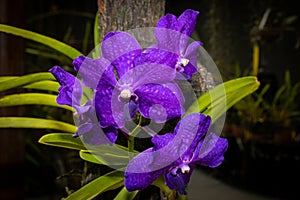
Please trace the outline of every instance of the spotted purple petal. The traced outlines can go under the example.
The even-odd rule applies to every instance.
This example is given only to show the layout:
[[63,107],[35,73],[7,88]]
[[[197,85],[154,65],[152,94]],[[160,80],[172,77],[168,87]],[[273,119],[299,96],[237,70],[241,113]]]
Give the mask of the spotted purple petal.
[[191,36],[195,28],[196,24],[197,17],[199,13],[198,11],[190,10],[192,9],[187,9],[180,15],[177,21],[178,21],[177,27],[177,31],[179,31],[184,34],[188,36]]
[[216,167],[220,165],[224,159],[224,154],[228,147],[228,143],[226,138],[221,138],[215,134],[214,133],[210,133],[204,140],[202,145],[199,145],[199,146],[195,152],[195,155],[198,155],[194,162],[201,165],[211,167]]
[[57,103],[63,105],[70,105],[68,106],[76,105],[76,106],[80,105],[80,102],[82,94],[82,87],[79,81],[76,77],[69,73],[65,71],[60,67],[58,66],[54,66],[49,70],[60,84],[59,93],[57,99]]
[[176,117],[180,117],[184,112],[179,100],[172,90],[167,87],[163,85],[153,84],[148,84],[138,88],[135,93],[138,97],[138,108],[142,115],[147,118],[153,118],[156,122],[161,123],[165,122],[165,121]]
[[110,63],[109,61],[103,58],[97,59],[93,59],[88,57],[82,56],[78,56],[73,62],[74,67],[75,71],[77,71],[81,79],[82,77],[82,81],[85,86],[90,87],[94,89],[97,87],[98,82],[102,76],[104,71],[109,67]]
[[197,62],[199,47],[202,46],[202,42],[198,41],[196,41],[192,42],[192,43],[188,45],[187,49],[186,49],[184,57],[188,59],[190,64],[191,63],[193,66],[197,66]]
[[175,129],[174,133],[177,134],[179,133],[184,135],[184,138],[182,139],[181,150],[185,151],[181,156],[181,158],[187,160],[191,160],[193,154],[199,143],[203,138],[207,132],[209,128],[211,122],[211,118],[208,116],[201,115],[197,113],[195,113],[187,116],[183,118],[179,124],[179,126],[177,125]]
[[106,68],[106,69],[102,74],[100,79],[98,79],[97,84],[96,90],[103,90],[112,89],[116,87],[117,83],[117,82],[112,65],[111,65]]
[[178,55],[176,53],[172,52],[157,48],[148,48],[147,51],[142,54],[139,58],[135,60],[137,66],[145,63],[156,63],[161,65],[168,66],[174,68],[177,62]]
[[167,133],[163,135],[157,135],[153,137],[152,137],[151,141],[153,144],[154,145],[153,150],[157,151],[158,150],[168,145],[170,141],[172,141],[175,136],[175,134],[171,133]]
[[109,89],[105,90],[100,90],[95,93],[94,99],[95,103],[95,107],[98,119],[100,123],[100,126],[104,128],[111,126],[115,126],[116,127],[117,125],[115,121],[114,117],[112,113],[111,106],[112,106],[111,101],[112,97],[113,89]]
[[[141,190],[145,189],[147,187],[160,176],[164,172],[165,168],[158,168],[154,166],[157,165],[157,164],[154,157],[153,158],[152,150],[154,149],[150,148],[146,150],[142,152],[144,153],[139,154],[131,160],[127,166],[124,176],[125,178],[124,182],[125,186],[128,191]],[[155,169],[157,170],[152,170]]]
[[142,50],[139,44],[136,39],[129,34],[124,32],[116,32],[112,33],[109,33],[105,38],[102,43],[101,48],[103,57],[111,62],[115,67],[119,77],[123,76],[128,70],[134,67],[133,62],[134,58],[142,53]]
[[131,86],[133,90],[140,87],[141,86],[152,83],[155,84],[167,83],[168,82],[174,80],[176,72],[175,69],[173,69],[169,67],[164,65],[160,65],[152,63],[148,63],[150,64],[145,64],[137,66],[133,69],[129,71],[125,74],[119,79],[119,83],[122,85],[126,84]]

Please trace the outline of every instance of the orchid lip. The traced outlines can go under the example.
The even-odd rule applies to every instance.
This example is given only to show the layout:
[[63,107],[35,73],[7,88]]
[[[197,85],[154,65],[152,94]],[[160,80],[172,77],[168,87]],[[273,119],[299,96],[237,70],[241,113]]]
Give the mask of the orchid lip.
[[189,59],[181,57],[177,62],[176,65],[176,70],[180,72],[184,72],[184,67],[188,65],[189,61]]

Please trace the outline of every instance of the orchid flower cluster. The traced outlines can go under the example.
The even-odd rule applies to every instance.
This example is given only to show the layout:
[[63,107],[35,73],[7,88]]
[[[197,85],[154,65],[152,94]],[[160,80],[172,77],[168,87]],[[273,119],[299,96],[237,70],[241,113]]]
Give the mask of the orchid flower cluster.
[[[160,18],[153,32],[157,43],[143,49],[138,41],[130,34],[122,31],[110,32],[104,38],[101,44],[101,57],[95,59],[81,55],[73,61],[74,69],[77,73],[77,77],[59,67],[55,66],[49,70],[55,77],[60,84],[59,93],[57,100],[58,104],[72,106],[75,110],[77,130],[73,137],[81,137],[84,143],[91,145],[114,145],[120,133],[130,136],[132,133],[127,126],[137,115],[141,118],[152,120],[159,125],[174,119],[181,119],[173,129],[166,133],[156,133],[149,131],[149,137],[151,137],[152,147],[143,151],[130,160],[125,170],[124,181],[125,186],[128,191],[143,190],[154,182],[159,176],[163,175],[167,186],[172,190],[176,190],[181,194],[186,194],[186,187],[196,164],[211,167],[216,167],[222,163],[228,144],[226,139],[218,137],[215,133],[208,133],[211,123],[211,118],[200,113],[185,115],[184,105],[186,98],[178,83],[182,81],[192,81],[192,76],[198,72],[197,63],[197,49],[203,44],[198,41],[189,42],[190,37],[195,28],[198,12],[190,9],[183,12],[178,18],[172,14],[168,14]],[[86,91],[92,91],[92,96],[87,98]]]

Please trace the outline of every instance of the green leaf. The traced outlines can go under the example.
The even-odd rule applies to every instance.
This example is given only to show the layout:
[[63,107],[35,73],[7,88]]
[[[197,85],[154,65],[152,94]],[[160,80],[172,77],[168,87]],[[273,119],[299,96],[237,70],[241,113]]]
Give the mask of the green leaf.
[[35,73],[22,76],[0,82],[0,92],[3,91],[14,88],[22,86],[35,82],[45,80],[51,80],[55,81],[55,79],[53,75],[49,72],[41,72],[39,73]]
[[260,84],[255,76],[246,76],[248,77],[243,77],[231,80],[219,85],[200,96],[196,102],[189,108],[185,114],[186,115],[191,113],[200,112],[204,114],[212,116],[212,121],[214,122],[236,103],[245,97],[257,90]]
[[68,133],[51,133],[43,136],[39,139],[39,143],[41,143],[47,145],[61,147],[65,148],[78,150],[82,150],[86,149],[84,145],[79,137],[75,138],[73,138],[72,134]]
[[44,105],[57,107],[66,109],[71,111],[75,111],[74,110],[72,107],[68,106],[60,105],[56,103],[56,95],[47,94],[37,93],[22,93],[20,94],[14,94],[5,96],[2,98],[0,98],[0,107],[12,106],[25,105]]
[[93,52],[93,58],[96,59],[94,58],[99,58],[100,56],[100,49],[98,48],[100,43],[100,39],[99,24],[99,16],[97,11],[94,22],[94,46],[95,52]]
[[99,145],[94,148],[90,147],[88,147],[89,151],[80,151],[80,157],[85,160],[91,162],[98,164],[114,166],[124,166],[128,164],[129,160],[128,151],[123,150],[115,145],[114,146],[110,145]]
[[0,31],[18,36],[37,42],[50,47],[56,50],[70,58],[73,59],[81,55],[83,54],[74,48],[64,43],[50,37],[43,35],[30,31],[19,28],[16,27],[3,24],[0,24]]
[[54,92],[58,93],[58,89],[60,86],[60,84],[58,82],[54,81],[47,80],[45,81],[40,81],[29,84],[24,86],[24,88],[32,89],[43,90]]
[[77,127],[71,124],[59,121],[47,119],[34,118],[24,117],[0,117],[0,128],[23,128],[42,129],[50,129],[59,130],[65,132],[75,133],[77,128]]
[[82,187],[78,190],[66,197],[65,200],[77,200],[81,199],[88,200],[95,198],[98,195],[106,191],[114,189],[121,187],[124,183],[123,184],[124,177],[124,173],[120,171],[115,170],[102,176],[94,180]]
[[1,82],[14,79],[18,77],[19,76],[3,76],[1,77],[0,78],[0,82]]
[[128,192],[126,188],[124,186],[122,189],[114,199],[115,200],[133,200],[137,194],[138,192],[138,190],[132,192]]

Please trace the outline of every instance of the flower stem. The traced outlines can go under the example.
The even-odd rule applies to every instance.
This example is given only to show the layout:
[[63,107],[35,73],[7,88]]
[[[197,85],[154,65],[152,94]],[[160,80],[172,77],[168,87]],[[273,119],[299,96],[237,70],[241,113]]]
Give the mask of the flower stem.
[[[128,151],[130,155],[132,151],[133,153],[134,151],[134,137],[140,132],[141,128],[141,126],[140,126],[142,122],[142,116],[140,116],[139,119],[139,121],[137,125],[129,134],[127,139],[128,143]],[[129,158],[131,159],[131,157],[129,154]]]

